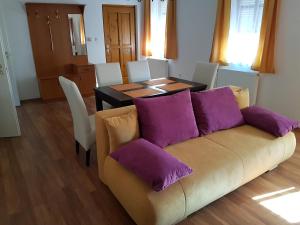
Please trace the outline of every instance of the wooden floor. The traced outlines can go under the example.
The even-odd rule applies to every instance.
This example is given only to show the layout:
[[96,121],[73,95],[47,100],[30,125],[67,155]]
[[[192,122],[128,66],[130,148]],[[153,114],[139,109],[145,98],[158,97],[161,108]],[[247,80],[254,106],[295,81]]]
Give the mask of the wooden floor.
[[[78,158],[75,153],[71,116],[66,102],[43,103],[39,101],[25,103],[18,110],[22,133],[22,137],[14,138],[0,139],[0,225],[7,225],[16,224],[23,225],[104,225],[108,224],[113,225],[134,224],[130,218],[110,192],[98,179],[95,152],[92,153],[91,167],[87,168],[84,163],[84,155],[82,151]],[[181,225],[224,224],[250,225],[271,224],[290,224],[286,221],[260,205],[258,201],[251,199],[256,196],[293,187],[295,192],[300,189],[300,147],[296,151],[293,157],[271,172],[265,174],[213,203],[187,218]],[[90,113],[94,113],[95,103],[93,98],[87,98],[86,103]],[[300,133],[296,135],[300,138]]]

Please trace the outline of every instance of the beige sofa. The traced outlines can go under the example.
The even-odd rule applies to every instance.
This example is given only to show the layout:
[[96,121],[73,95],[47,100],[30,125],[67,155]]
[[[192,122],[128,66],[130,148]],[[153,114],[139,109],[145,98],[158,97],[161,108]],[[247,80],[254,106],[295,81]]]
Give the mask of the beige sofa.
[[140,225],[158,225],[175,224],[184,219],[189,215],[269,170],[273,169],[280,163],[286,160],[293,154],[296,144],[295,135],[291,132],[285,136],[280,138],[276,138],[268,133],[247,125],[227,130],[221,131],[202,137],[195,138],[184,142],[166,147],[165,150],[188,165],[193,169],[193,173],[189,176],[172,185],[164,191],[158,192],[154,191],[134,174],[124,168],[109,156],[109,145],[108,134],[103,119],[124,114],[135,108],[135,106],[130,106],[96,113],[96,131],[97,151],[99,174],[100,178],[109,188],[135,222]]

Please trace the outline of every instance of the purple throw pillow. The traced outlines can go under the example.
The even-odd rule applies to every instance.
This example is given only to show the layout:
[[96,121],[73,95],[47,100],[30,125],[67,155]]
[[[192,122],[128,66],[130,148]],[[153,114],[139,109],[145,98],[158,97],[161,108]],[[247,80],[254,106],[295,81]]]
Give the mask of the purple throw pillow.
[[117,150],[113,152],[110,156],[136,175],[148,184],[152,186],[153,190],[158,191],[163,190],[180,179],[192,173],[192,169],[159,147],[151,143],[144,139],[140,138],[129,143],[123,146]]
[[188,139],[193,138],[199,136],[191,101],[190,91],[187,90],[173,95],[160,97],[150,98],[138,98],[134,99],[134,103],[137,109],[140,124],[141,132],[141,136],[151,142],[163,148],[169,145],[184,141]]
[[227,129],[238,126],[244,124],[244,120],[238,105],[236,101],[232,91],[229,87],[225,87],[201,92],[195,92],[191,94],[193,106],[198,128],[201,135],[205,135],[219,130]]
[[272,134],[277,137],[281,137],[287,134],[287,133],[300,126],[299,121],[293,120],[290,119],[284,116],[266,109],[256,106],[252,106],[242,110],[242,113],[247,124],[248,124]]

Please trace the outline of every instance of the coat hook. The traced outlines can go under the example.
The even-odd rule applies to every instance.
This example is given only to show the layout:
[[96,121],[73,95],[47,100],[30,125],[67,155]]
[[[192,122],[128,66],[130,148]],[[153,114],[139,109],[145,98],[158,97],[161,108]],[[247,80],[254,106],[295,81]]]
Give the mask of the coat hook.
[[35,10],[35,17],[38,18],[39,18],[39,11],[37,10]]

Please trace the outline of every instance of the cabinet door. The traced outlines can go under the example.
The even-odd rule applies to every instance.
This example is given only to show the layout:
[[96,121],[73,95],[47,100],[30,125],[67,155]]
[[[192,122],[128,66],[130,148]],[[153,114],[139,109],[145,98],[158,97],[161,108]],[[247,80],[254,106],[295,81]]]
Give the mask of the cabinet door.
[[56,73],[56,66],[54,62],[55,60],[53,41],[53,29],[51,21],[52,20],[51,11],[49,7],[44,7],[43,5],[35,4],[37,5],[26,4],[27,9],[29,29],[31,38],[31,42],[34,55],[35,65],[37,74],[39,78],[50,76],[54,76]]
[[83,96],[89,96],[94,94],[94,89],[96,86],[96,78],[94,73],[81,73],[79,76],[79,87],[80,91]]
[[64,94],[58,80],[58,78],[51,78],[49,79],[40,79],[40,86],[41,96],[43,100],[58,99],[63,97],[64,95]]

